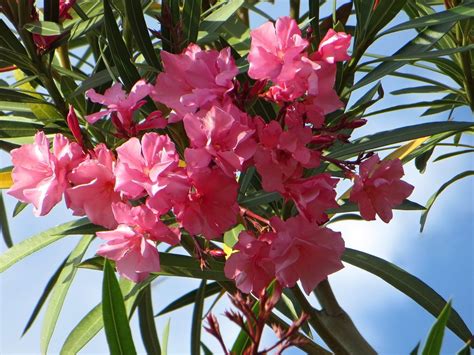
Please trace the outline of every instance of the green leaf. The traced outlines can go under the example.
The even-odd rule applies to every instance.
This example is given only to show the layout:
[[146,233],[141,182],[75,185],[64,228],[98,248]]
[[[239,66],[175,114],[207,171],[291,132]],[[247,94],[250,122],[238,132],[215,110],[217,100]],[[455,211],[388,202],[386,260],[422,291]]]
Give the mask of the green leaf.
[[114,63],[127,90],[130,90],[135,83],[140,80],[140,76],[136,68],[132,63],[130,54],[124,42],[114,17],[110,4],[110,0],[104,0],[104,19],[106,35]]
[[4,192],[0,191],[0,214],[1,230],[4,242],[9,249],[13,246],[13,242],[11,236],[8,221],[6,209],[5,204],[3,198],[3,193]]
[[443,86],[426,85],[422,85],[424,86],[411,87],[395,90],[391,92],[392,95],[413,94],[435,93],[448,91],[450,90]]
[[[223,264],[216,262],[216,267],[201,270],[199,262],[194,258],[187,256],[168,253],[160,253],[160,262],[161,268],[160,272],[152,273],[152,275],[175,276],[222,281],[226,281],[228,280],[225,276],[223,270]],[[85,261],[79,265],[79,267],[97,270],[101,270],[103,267],[103,263],[104,259],[101,257],[95,257]]]
[[279,193],[275,192],[262,192],[251,196],[247,196],[240,201],[239,202],[240,205],[244,207],[248,208],[265,204],[276,201],[281,199],[282,197]]
[[[103,328],[102,305],[100,302],[78,323],[68,336],[59,354],[76,354]],[[127,294],[125,304],[128,314],[131,314],[132,306],[136,298],[136,294],[130,295],[131,291],[135,284],[127,279],[121,279],[119,283],[123,294]]]
[[12,216],[13,217],[15,217],[29,205],[20,201],[19,200],[15,206]]
[[240,232],[244,231],[246,229],[245,228],[242,224],[238,224],[237,226],[230,230],[225,233],[223,238],[224,244],[231,248],[237,243]]
[[244,0],[230,0],[211,13],[201,22],[198,34],[198,44],[206,43],[214,39],[215,33],[219,33],[221,27],[226,21],[230,19],[233,14],[244,4]]
[[202,323],[203,309],[204,305],[205,293],[207,280],[202,280],[199,288],[195,298],[195,306],[193,312],[192,320],[191,339],[191,354],[200,354],[201,335]]
[[8,88],[0,88],[0,97],[2,101],[8,101],[15,102],[28,103],[45,104],[49,104],[49,103],[36,97],[22,93],[17,90],[12,89]]
[[[412,40],[395,53],[395,55],[406,55],[404,56],[414,55],[427,52],[435,45],[440,38],[441,38],[450,30],[454,23],[445,23],[429,27],[421,32]],[[365,76],[350,89],[353,90],[357,89],[379,79],[395,71],[404,65],[406,63],[399,61],[389,61],[381,64]]]
[[[15,116],[0,116],[0,121],[1,127],[0,134],[0,138],[15,137],[25,137],[34,136],[38,130],[44,130],[44,126],[34,120]],[[49,130],[45,133],[50,133]]]
[[426,343],[422,351],[422,355],[441,354],[441,348],[445,330],[449,317],[451,310],[451,301],[449,301],[438,316],[437,320],[430,330]]
[[93,238],[93,236],[84,236],[73,250],[67,260],[66,263],[62,269],[57,281],[54,285],[52,289],[48,306],[44,315],[41,336],[41,354],[47,354],[50,341],[57,323],[58,318],[65,300],[68,291],[74,279],[77,270],[76,266],[81,260]]
[[152,354],[161,355],[161,349],[159,341],[157,334],[157,331],[154,319],[151,288],[149,284],[141,291],[140,296],[140,300],[138,305],[139,325],[143,343],[148,354]]
[[430,122],[432,123],[427,123],[404,127],[394,129],[380,132],[360,138],[350,144],[346,144],[335,149],[329,154],[330,157],[340,159],[354,156],[361,152],[367,151],[388,145],[389,145],[446,132],[461,131],[472,129],[474,124],[470,122]]
[[145,20],[142,7],[140,1],[134,0],[125,0],[125,7],[127,19],[131,25],[130,27],[137,44],[147,63],[152,66],[161,70],[161,63],[158,58],[153,47],[151,39],[148,32],[148,28]]
[[33,324],[47,299],[53,288],[57,282],[62,271],[68,260],[69,256],[64,259],[64,260],[59,267],[51,277],[48,281],[35,307],[22,333],[22,336],[25,335]]
[[34,34],[38,34],[44,36],[55,36],[60,35],[66,32],[62,25],[55,22],[47,21],[36,21],[25,24],[24,28],[28,31]]
[[111,354],[136,354],[136,352],[131,332],[127,313],[124,302],[122,293],[114,271],[107,258],[104,264],[104,273],[102,293],[102,314],[105,332],[109,349]]
[[185,0],[183,11],[183,33],[185,41],[185,47],[189,43],[196,43],[200,22],[202,7],[202,0]]
[[362,65],[369,65],[380,61],[384,62],[395,61],[405,61],[409,62],[412,61],[423,60],[441,57],[450,55],[466,51],[470,51],[474,49],[474,44],[470,44],[472,45],[468,45],[456,48],[452,48],[440,50],[422,52],[410,53],[406,53],[385,57],[380,58],[366,62]]
[[[189,292],[177,299],[172,302],[157,314],[154,316],[157,317],[172,312],[176,310],[187,306],[194,303],[196,299],[198,293],[200,289],[198,288]],[[222,288],[216,281],[207,285],[206,288],[204,297],[207,298],[212,296],[220,292]]]
[[471,171],[466,171],[459,174],[458,174],[448,181],[441,186],[436,193],[431,196],[426,205],[426,209],[423,213],[420,219],[420,232],[422,232],[424,228],[428,214],[436,200],[443,191],[452,184],[461,179],[474,175],[474,170],[469,170]]
[[386,35],[386,34],[408,29],[421,28],[440,24],[445,23],[452,23],[457,22],[461,20],[469,18],[474,16],[474,3],[468,4],[458,6],[447,10],[435,13],[430,15],[424,16],[407,21],[399,24],[385,31],[378,36],[379,37]]
[[168,320],[163,331],[162,340],[161,345],[162,343],[162,350],[161,348],[162,354],[163,355],[167,355],[168,353],[168,344],[170,328],[170,319],[168,319]]
[[[344,204],[337,208],[328,209],[327,212],[329,214],[355,212],[359,211],[358,205],[354,203],[350,202],[345,202]],[[414,211],[425,210],[425,207],[415,202],[406,199],[398,206],[394,207],[394,209],[399,210],[405,210]]]
[[455,156],[461,155],[469,153],[474,153],[474,149],[467,149],[465,150],[457,151],[441,155],[434,159],[433,162],[435,162],[446,159],[451,158]]
[[[365,270],[379,277],[412,299],[431,314],[437,317],[445,306],[447,302],[435,291],[421,280],[393,264],[383,259],[377,257],[354,249],[346,248],[342,260],[355,266]],[[453,309],[449,319],[447,325],[453,332],[465,342],[470,339],[471,333],[469,329],[457,312]]]
[[90,223],[86,217],[75,221],[65,223],[47,230],[21,242],[16,244],[5,252],[0,255],[0,273],[3,272],[22,259],[31,254],[62,238],[67,235],[72,235],[77,233],[71,231],[79,227]]

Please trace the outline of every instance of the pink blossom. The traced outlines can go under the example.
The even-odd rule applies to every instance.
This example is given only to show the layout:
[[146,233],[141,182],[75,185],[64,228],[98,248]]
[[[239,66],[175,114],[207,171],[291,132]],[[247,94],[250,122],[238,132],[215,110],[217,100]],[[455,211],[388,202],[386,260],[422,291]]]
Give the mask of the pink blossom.
[[160,213],[166,212],[171,206],[171,202],[172,198],[183,198],[187,193],[188,186],[186,181],[187,179],[182,170],[178,167],[179,157],[175,149],[175,146],[168,136],[155,133],[146,133],[142,138],[141,143],[138,138],[131,138],[117,149],[118,157],[117,165],[115,170],[116,180],[115,189],[131,199],[142,197],[147,193],[151,199],[149,206],[155,209]]
[[226,48],[220,51],[212,50],[202,51],[200,47],[191,43],[181,54],[172,54],[165,51],[161,52],[164,70],[157,78],[152,98],[156,101],[163,103],[174,110],[176,114],[170,116],[170,122],[180,121],[185,114],[195,112],[199,109],[209,109],[212,105],[217,104],[223,100],[225,94],[234,89],[233,78],[239,73],[230,52],[230,48]]
[[111,231],[97,232],[97,236],[102,239],[107,241],[105,244],[101,245],[97,253],[102,256],[115,261],[119,274],[126,278],[135,282],[143,281],[152,272],[159,272],[160,268],[159,255],[156,246],[156,242],[162,241],[174,245],[179,242],[179,235],[177,230],[171,230],[158,219],[160,218],[145,206],[131,207],[123,203],[117,203],[113,205],[113,211],[116,219],[119,224],[117,228]]
[[225,263],[224,271],[227,278],[235,280],[237,288],[244,293],[248,293],[252,292],[258,295],[268,286],[275,276],[275,269],[272,261],[269,257],[271,243],[276,234],[272,233],[263,233],[258,239],[253,236],[247,231],[242,231],[239,236],[238,241],[233,248],[234,252]]
[[263,188],[267,191],[272,191],[285,192],[284,183],[291,178],[299,178],[303,172],[303,168],[311,168],[319,165],[319,153],[309,149],[305,146],[311,141],[312,135],[311,128],[305,127],[302,123],[289,127],[285,132],[280,125],[275,120],[267,124],[260,120],[256,120],[257,129],[259,140],[259,145],[255,154],[254,159],[257,170],[262,177],[262,182]]
[[337,208],[336,195],[335,187],[339,181],[333,178],[328,174],[320,174],[307,178],[294,180],[285,185],[286,191],[285,196],[292,199],[301,215],[311,222],[314,222],[320,225],[326,222],[328,218],[326,210],[330,208]]
[[332,64],[343,61],[350,60],[351,57],[346,53],[350,45],[351,39],[351,35],[347,34],[343,32],[337,32],[330,28],[320,43],[317,55],[320,59],[328,63]]
[[33,211],[36,216],[42,216],[47,214],[55,205],[61,201],[63,193],[68,185],[66,177],[67,173],[80,163],[84,157],[84,153],[79,145],[75,143],[70,143],[67,138],[60,134],[55,135],[53,142],[53,151],[51,152],[49,148],[49,141],[44,132],[40,131],[36,133],[33,144],[27,144],[11,151],[12,160],[14,167],[12,172],[13,186],[8,190],[8,194],[13,196],[19,200],[26,203],[32,203],[34,207]]
[[252,137],[255,131],[239,122],[239,117],[234,117],[220,108],[214,106],[202,118],[197,115],[187,114],[183,120],[187,135],[190,138],[191,148],[186,149],[185,156],[187,164],[194,167],[207,167],[212,159],[228,176],[234,176],[236,170],[242,170],[243,163],[251,158],[255,152],[256,148],[256,140]]
[[293,287],[299,279],[307,295],[323,280],[329,275],[343,268],[341,261],[342,254],[344,250],[344,242],[339,232],[335,232],[328,228],[316,226],[306,220],[302,216],[297,216],[284,221],[277,217],[273,217],[270,221],[277,235],[274,239],[271,246],[270,257],[273,261],[275,265],[276,278],[283,287]]
[[66,203],[68,207],[74,211],[74,215],[87,215],[92,223],[103,226],[109,229],[113,229],[117,226],[112,209],[112,204],[121,201],[120,194],[114,190],[115,179],[114,172],[115,158],[111,151],[108,150],[104,144],[100,144],[94,148],[93,157],[84,161],[68,174],[68,179],[73,186],[69,187],[66,191]]
[[178,220],[182,225],[190,234],[195,235],[201,234],[210,239],[218,237],[231,228],[237,221],[237,216],[239,211],[239,207],[237,203],[237,197],[238,185],[235,179],[227,176],[218,167],[212,168],[193,169],[189,173],[190,183],[189,194],[184,200],[175,202],[174,208],[174,212]]
[[143,79],[136,82],[129,94],[124,91],[121,84],[117,82],[111,87],[106,90],[104,94],[99,94],[93,89],[91,89],[86,92],[86,96],[93,102],[99,103],[107,106],[108,109],[86,116],[87,121],[92,124],[108,114],[116,115],[116,118],[119,123],[119,127],[126,132],[131,133],[134,126],[133,115],[134,111],[147,102],[143,99],[149,95],[153,88],[153,86],[147,83]]
[[392,209],[402,203],[412,192],[414,187],[400,179],[404,174],[403,166],[399,159],[381,161],[377,154],[375,154],[360,165],[359,174],[354,176],[354,185],[351,192],[350,199],[353,202],[358,203],[360,212],[362,217],[367,220],[375,220],[376,213],[387,224],[393,217]]
[[288,17],[280,17],[276,22],[275,27],[271,22],[267,22],[251,32],[251,46],[248,59],[250,65],[248,73],[251,78],[259,80],[269,79],[276,83],[292,80],[297,72],[301,69],[301,59],[304,49],[308,46],[308,42],[301,37],[301,32],[295,20]]

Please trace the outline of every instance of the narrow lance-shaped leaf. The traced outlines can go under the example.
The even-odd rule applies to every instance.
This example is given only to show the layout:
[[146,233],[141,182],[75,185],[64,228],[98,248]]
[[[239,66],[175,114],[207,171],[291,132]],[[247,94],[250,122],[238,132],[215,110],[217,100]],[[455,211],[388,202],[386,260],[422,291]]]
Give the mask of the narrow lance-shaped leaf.
[[5,204],[3,198],[3,194],[1,190],[0,192],[0,214],[1,230],[3,238],[4,241],[8,248],[10,248],[13,246],[13,242],[11,237],[9,225],[7,215]]
[[335,149],[328,155],[331,157],[339,159],[356,155],[360,152],[371,150],[384,146],[420,138],[446,132],[461,131],[472,129],[474,126],[473,122],[430,122],[432,123],[427,123],[404,127],[394,129],[380,132],[360,138],[351,143]]
[[[66,339],[60,352],[62,354],[76,354],[103,328],[102,307],[102,303],[99,303],[75,326]],[[134,286],[134,283],[126,279],[121,279],[119,283],[123,294],[128,294]],[[128,314],[131,313],[132,306],[136,298],[136,294],[128,298],[125,303]]]
[[436,200],[443,191],[452,184],[457,181],[467,177],[472,176],[474,175],[474,170],[469,170],[471,171],[466,171],[459,174],[455,176],[451,179],[442,185],[439,189],[435,194],[431,196],[427,203],[426,208],[426,209],[422,215],[420,221],[420,232],[422,232],[424,228],[428,214],[431,209],[431,208]]
[[143,343],[148,354],[152,354],[161,355],[161,349],[154,319],[151,288],[150,285],[147,285],[140,294],[140,300],[138,305],[139,325]]
[[[421,280],[393,264],[385,260],[369,254],[354,249],[346,248],[342,260],[355,266],[365,270],[379,277],[412,299],[431,314],[437,317],[445,306],[447,302],[435,291]],[[447,325],[459,338],[466,342],[471,338],[471,332],[459,314],[453,309],[449,318]]]
[[202,0],[186,0],[184,4],[183,11],[183,33],[185,40],[185,46],[189,43],[196,43],[197,39],[200,22],[202,7]]
[[423,355],[440,354],[445,330],[449,317],[451,310],[451,301],[449,301],[443,309],[429,333],[428,338],[424,347],[421,353]]
[[438,12],[430,15],[424,16],[404,22],[392,27],[381,33],[380,33],[378,37],[391,33],[403,30],[417,28],[421,28],[431,26],[438,24],[447,23],[451,23],[463,20],[469,18],[474,17],[474,3],[467,3],[467,4],[459,6],[449,9],[445,11]]
[[[412,40],[395,53],[395,55],[415,55],[419,53],[424,53],[432,48],[440,38],[441,38],[450,30],[453,25],[452,21],[451,23],[446,23],[429,27],[421,32]],[[378,66],[353,86],[352,90],[359,88],[379,79],[393,72],[403,66],[405,62],[392,61],[390,62],[385,62]]]
[[73,250],[67,260],[65,265],[62,269],[57,281],[53,287],[47,309],[44,315],[40,342],[42,354],[47,354],[50,341],[57,323],[58,318],[65,300],[68,291],[74,279],[77,270],[76,266],[81,260],[93,238],[90,234],[89,236],[84,236]]
[[104,267],[104,273],[102,295],[102,313],[105,333],[111,354],[128,354],[132,355],[136,353],[128,318],[121,290],[113,269],[108,260],[105,260]]
[[198,292],[196,293],[195,304],[192,320],[191,339],[191,354],[199,354],[201,345],[201,338],[202,320],[204,304],[206,287],[207,280],[202,280]]
[[148,64],[153,66],[156,68],[161,70],[161,63],[158,58],[153,47],[151,39],[149,35],[147,25],[144,17],[143,10],[141,6],[141,2],[136,0],[125,0],[125,5],[126,15],[131,25],[130,27],[137,44],[140,50]]
[[[159,313],[154,316],[158,317],[184,307],[185,307],[194,303],[196,299],[197,295],[201,288],[196,289],[191,291],[185,294],[172,302],[164,308]],[[207,285],[206,288],[204,297],[207,298],[212,296],[220,292],[222,288],[216,281]]]
[[112,57],[119,74],[124,83],[125,86],[129,91],[135,83],[141,78],[136,68],[131,61],[131,56],[124,42],[118,27],[110,5],[110,0],[104,0],[104,9],[105,29],[108,42]]
[[[3,272],[13,265],[27,256],[68,235],[75,234],[81,234],[76,232],[78,227],[89,225],[90,223],[86,217],[72,222],[65,223],[53,228],[47,230],[21,242],[16,244],[5,252],[0,255],[0,273]],[[70,230],[74,230],[73,234]]]

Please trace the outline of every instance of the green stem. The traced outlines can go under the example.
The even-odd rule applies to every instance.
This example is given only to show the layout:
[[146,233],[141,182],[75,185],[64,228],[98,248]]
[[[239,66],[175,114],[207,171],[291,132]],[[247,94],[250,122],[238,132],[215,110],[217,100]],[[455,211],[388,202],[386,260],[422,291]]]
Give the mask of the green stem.
[[311,21],[311,25],[313,32],[313,36],[312,47],[313,51],[317,50],[319,44],[321,40],[321,35],[319,26],[320,14],[320,7],[319,0],[309,0],[309,17],[314,19]]

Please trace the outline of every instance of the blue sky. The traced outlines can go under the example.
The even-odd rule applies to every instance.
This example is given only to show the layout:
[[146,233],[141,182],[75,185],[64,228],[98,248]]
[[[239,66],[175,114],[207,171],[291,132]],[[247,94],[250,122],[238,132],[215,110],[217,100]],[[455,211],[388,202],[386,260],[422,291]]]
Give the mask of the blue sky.
[[[467,178],[447,189],[432,208],[423,235],[419,233],[419,212],[396,212],[392,223],[374,222],[343,222],[335,224],[331,228],[342,232],[348,247],[359,249],[391,261],[423,280],[444,297],[453,299],[453,305],[472,330],[474,323],[474,269],[472,255],[474,249],[473,232],[474,192],[472,179]],[[376,277],[348,265],[344,270],[330,277],[337,298],[375,349],[382,354],[407,354],[419,341],[424,339],[435,319],[411,300]],[[21,332],[47,280],[78,241],[79,237],[67,237],[22,261],[0,276],[0,354],[38,353],[42,315],[27,335],[20,339]],[[57,353],[69,332],[86,313],[101,300],[101,273],[87,270],[79,270],[67,298],[50,347],[50,353]],[[416,186],[411,200],[424,204],[440,185],[460,172],[474,168],[472,156],[464,155],[457,158],[429,164],[426,172],[422,175],[410,164],[406,166],[406,181]],[[34,218],[29,207],[9,223],[15,243],[49,227],[74,218],[63,206],[57,206],[48,217]],[[422,108],[370,117],[368,124],[356,132],[358,136],[405,125],[411,125],[436,120],[446,120],[446,114],[421,118]],[[156,320],[160,334],[167,320],[171,317],[170,354],[185,354],[189,352],[191,306]],[[190,279],[164,278],[154,289],[154,307],[158,311],[178,296],[196,287],[199,283]],[[378,109],[400,103],[434,99],[435,95],[415,95],[399,97],[388,95],[390,91],[406,86],[408,82],[388,77],[383,83],[387,96],[373,109]],[[414,35],[410,31],[387,36],[371,48],[372,52],[389,54]],[[221,315],[229,303],[223,301],[214,311],[219,318],[225,339],[231,344],[238,331]],[[101,332],[82,352],[89,354],[103,354],[108,352],[104,336]],[[463,343],[448,330],[443,348],[445,353],[453,353],[460,349]],[[286,1],[277,0],[275,6],[264,4],[261,8],[267,10],[275,17],[288,13]],[[455,112],[454,119],[460,121],[472,121],[472,114],[466,108]],[[138,351],[143,351],[135,317],[132,321]],[[218,351],[218,343],[204,334],[204,342]],[[10,165],[8,155],[0,153],[0,167]],[[7,209],[12,212],[15,203],[13,199],[6,197]],[[418,69],[406,67],[402,71],[429,74]],[[433,158],[450,150],[438,147]],[[97,241],[89,249],[88,255],[93,256]],[[464,139],[467,144],[474,144],[472,136]],[[255,18],[252,23],[259,24],[263,20]],[[395,22],[403,21],[406,17],[400,16]],[[287,353],[298,353],[297,349]],[[0,251],[6,250],[3,244]]]

